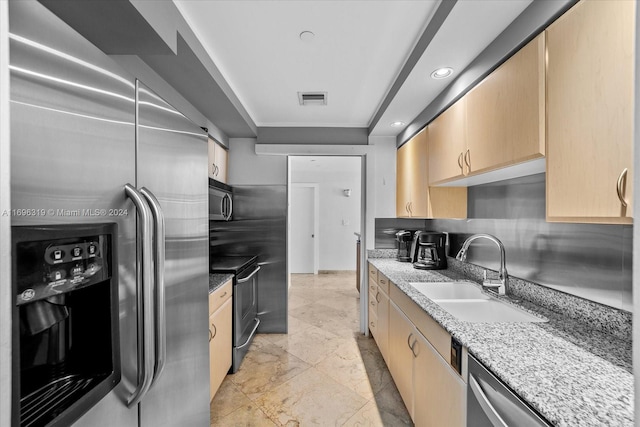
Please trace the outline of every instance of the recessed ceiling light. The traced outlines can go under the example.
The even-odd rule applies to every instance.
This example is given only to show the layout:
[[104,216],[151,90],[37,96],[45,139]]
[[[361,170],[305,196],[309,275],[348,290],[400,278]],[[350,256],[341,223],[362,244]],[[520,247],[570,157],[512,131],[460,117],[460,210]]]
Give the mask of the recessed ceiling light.
[[310,42],[314,39],[315,35],[313,32],[309,31],[302,31],[299,35],[300,39],[305,42]]
[[434,79],[443,79],[448,77],[453,73],[453,69],[449,67],[445,67],[437,69],[431,73],[431,77]]
[[405,125],[405,122],[400,121],[396,121],[390,124],[392,125],[390,126],[395,127],[400,127]]

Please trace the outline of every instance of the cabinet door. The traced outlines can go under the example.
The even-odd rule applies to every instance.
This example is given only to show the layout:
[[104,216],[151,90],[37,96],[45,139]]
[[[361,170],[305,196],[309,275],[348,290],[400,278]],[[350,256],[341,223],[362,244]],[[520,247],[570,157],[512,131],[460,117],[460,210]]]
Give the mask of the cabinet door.
[[209,319],[210,339],[209,343],[210,359],[210,399],[212,399],[230,369],[232,361],[232,300],[230,297],[218,310],[211,315]]
[[377,318],[378,323],[377,328],[378,336],[376,340],[381,353],[388,366],[389,364],[389,297],[379,288],[377,300],[378,301]]
[[417,332],[413,326],[406,317],[395,304],[391,303],[389,310],[389,346],[390,372],[408,411],[413,419],[414,412],[413,387],[413,361],[414,357],[411,350],[410,345],[416,338]]
[[426,218],[429,216],[428,208],[428,162],[427,139],[427,130],[425,128],[411,139],[408,144],[410,152],[409,158],[411,174],[410,195],[411,195],[409,209],[411,217]]
[[225,183],[227,182],[227,172],[228,156],[228,152],[222,145],[215,143],[215,156],[217,169],[215,174],[216,178],[214,178],[218,181]]
[[430,185],[436,183],[449,181],[463,176],[467,170],[463,168],[463,156],[466,149],[466,96],[455,103],[429,124],[428,128],[428,149],[429,153],[428,168],[428,181]]
[[215,167],[216,143],[212,138],[208,138],[208,176],[212,179],[216,179],[215,174]]
[[411,155],[408,142],[397,150],[396,165],[396,217],[410,217],[409,209],[409,205],[411,197],[411,190],[410,186],[411,182],[411,165],[409,159]]
[[544,124],[545,118],[545,104],[544,33],[530,42],[494,71],[465,96],[467,104],[467,150],[464,159],[468,173],[479,173],[545,156]]
[[[546,29],[548,55],[547,80],[547,220],[552,221],[632,223],[632,196],[633,126],[635,1],[581,1]],[[626,168],[626,179],[620,180],[621,194],[629,206],[624,206],[617,194],[617,182]]]
[[414,399],[415,405],[414,420],[416,426],[435,427],[445,426],[450,427],[464,427],[466,420],[466,386],[462,379],[436,351],[424,337],[418,333],[417,340],[414,350],[416,357],[414,361]]

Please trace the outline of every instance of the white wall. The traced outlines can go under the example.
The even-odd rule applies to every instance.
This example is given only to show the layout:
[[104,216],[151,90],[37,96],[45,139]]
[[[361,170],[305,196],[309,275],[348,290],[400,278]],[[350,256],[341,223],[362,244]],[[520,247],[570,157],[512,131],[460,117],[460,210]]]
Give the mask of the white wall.
[[255,151],[256,138],[229,138],[228,185],[287,185],[287,156],[273,156],[257,155]]
[[396,199],[396,137],[380,137],[370,136],[368,144],[376,146],[375,167],[375,175],[373,179],[375,187],[375,218],[392,218],[396,216],[396,211],[395,207]]
[[[300,157],[291,159],[291,183],[317,183],[319,187],[319,251],[319,270],[356,270],[355,243],[356,239],[353,233],[360,231],[361,179],[361,157],[334,157],[329,156],[318,158],[314,157],[316,170]],[[351,197],[345,197],[343,189],[352,189]]]

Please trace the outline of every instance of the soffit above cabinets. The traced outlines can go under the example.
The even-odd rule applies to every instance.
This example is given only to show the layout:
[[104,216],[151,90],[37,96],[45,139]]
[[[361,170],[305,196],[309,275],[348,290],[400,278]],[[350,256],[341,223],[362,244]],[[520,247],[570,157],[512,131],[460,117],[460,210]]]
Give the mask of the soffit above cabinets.
[[[255,122],[258,127],[367,127],[371,119],[439,3],[435,0],[413,1],[328,1],[200,1],[174,0],[178,8]],[[297,92],[329,92],[327,106],[300,106]],[[314,34],[311,40],[302,40],[299,34],[307,30]]]
[[[442,23],[432,23],[441,1],[349,1],[314,0],[304,1],[225,1],[200,1],[174,0],[175,4],[258,127],[368,127],[373,136],[397,136],[404,128],[389,126],[394,121],[409,123],[479,54],[530,4],[532,0],[490,0],[474,1],[458,0]],[[297,97],[301,91],[330,93],[326,106],[300,106]],[[430,24],[439,29],[423,52],[413,52]],[[448,79],[434,80],[429,75],[440,66],[454,67],[454,74]],[[403,81],[398,90],[391,90],[400,75]],[[386,98],[391,101],[379,110]],[[403,70],[409,70],[408,75],[402,76]]]

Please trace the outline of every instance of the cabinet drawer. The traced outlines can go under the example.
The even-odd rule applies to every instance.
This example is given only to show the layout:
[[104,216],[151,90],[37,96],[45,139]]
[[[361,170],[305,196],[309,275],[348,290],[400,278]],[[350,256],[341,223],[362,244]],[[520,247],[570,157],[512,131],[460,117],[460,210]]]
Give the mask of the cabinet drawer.
[[376,298],[377,292],[378,294],[377,287],[378,286],[374,287],[374,290],[371,290],[371,286],[370,288],[368,302],[369,311],[371,314],[372,310],[376,315],[377,313],[377,308],[378,304]]
[[389,284],[390,282],[388,278],[381,273],[379,273],[378,276],[378,285],[381,291],[388,295],[389,293]]
[[372,281],[375,283],[377,283],[378,277],[378,270],[373,266],[369,263],[368,264],[369,278],[370,282]]
[[223,285],[214,292],[209,294],[209,315],[213,314],[224,302],[231,298],[233,288],[231,279]]
[[394,284],[390,286],[390,298],[402,311],[417,328],[427,339],[444,359],[449,363],[451,359],[451,338],[448,332],[444,329]]
[[371,312],[373,311],[369,310],[369,329],[374,337],[375,338],[377,338],[378,334],[378,319],[376,314],[375,314]]

